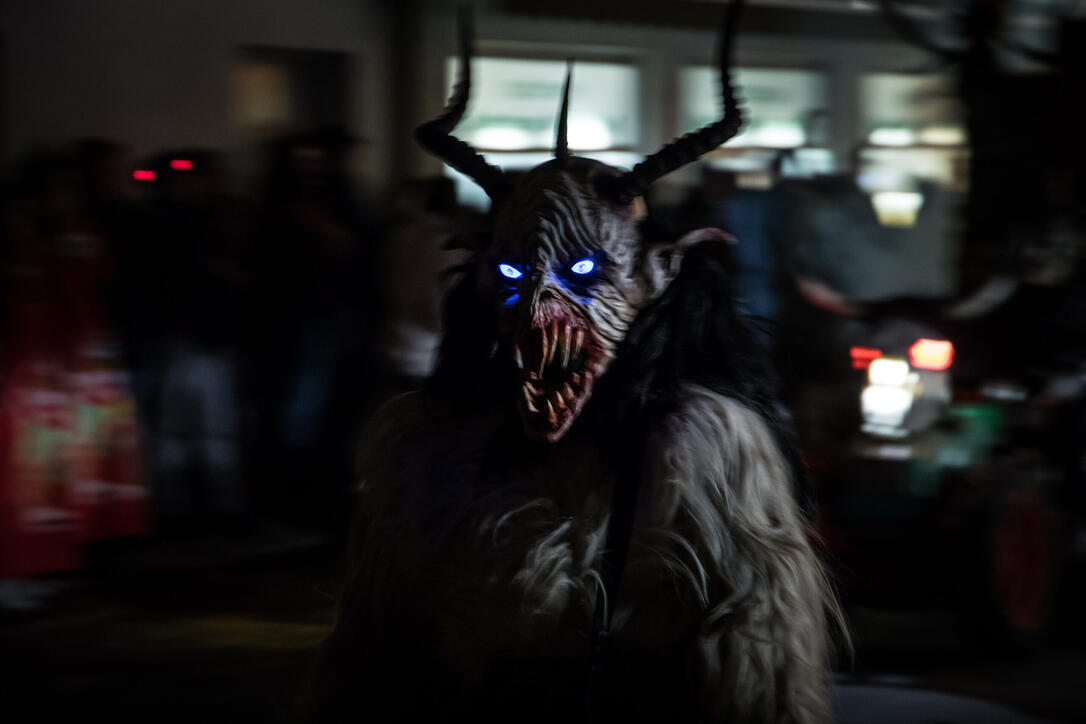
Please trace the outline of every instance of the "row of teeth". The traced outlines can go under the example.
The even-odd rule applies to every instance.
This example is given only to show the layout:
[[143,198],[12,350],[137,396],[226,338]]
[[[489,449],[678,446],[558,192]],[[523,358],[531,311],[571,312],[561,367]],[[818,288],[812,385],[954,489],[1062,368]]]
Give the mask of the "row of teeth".
[[[561,391],[556,390],[547,398],[540,402],[545,392],[530,381],[524,383],[523,390],[524,399],[528,410],[533,413],[541,413],[540,404],[544,405],[550,424],[557,424],[557,410],[563,411],[573,404],[576,396],[573,389],[569,383],[565,383]],[[574,376],[580,378],[579,374]]]
[[[574,329],[568,326],[560,327],[555,323],[540,329],[542,340],[542,354],[538,362],[538,373],[541,374],[545,365],[553,363],[560,352],[559,359],[563,368],[568,368],[571,359],[575,359],[583,346],[584,338],[584,330],[580,328]],[[514,351],[514,358],[519,369],[525,369],[523,356],[518,344]]]

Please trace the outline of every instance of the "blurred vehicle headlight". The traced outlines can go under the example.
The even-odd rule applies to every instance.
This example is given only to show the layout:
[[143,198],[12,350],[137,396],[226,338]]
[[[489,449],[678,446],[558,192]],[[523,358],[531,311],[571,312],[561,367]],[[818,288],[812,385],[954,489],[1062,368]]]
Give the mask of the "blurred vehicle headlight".
[[899,436],[903,436],[906,432],[902,427],[906,416],[911,408],[914,400],[914,394],[912,390],[902,386],[870,385],[863,390],[861,397],[861,409],[865,423],[864,429],[870,432]]
[[909,363],[901,359],[879,358],[872,361],[868,369],[868,380],[870,385],[897,387],[904,385],[908,380],[910,369]]

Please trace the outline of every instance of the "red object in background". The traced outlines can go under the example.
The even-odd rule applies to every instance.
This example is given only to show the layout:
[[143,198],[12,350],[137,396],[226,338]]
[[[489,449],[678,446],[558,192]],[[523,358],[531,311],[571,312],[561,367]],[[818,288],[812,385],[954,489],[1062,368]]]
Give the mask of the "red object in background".
[[93,540],[146,534],[150,527],[149,493],[144,482],[135,410],[114,329],[108,323],[102,297],[112,267],[104,241],[87,233],[47,239],[23,260],[9,292],[11,304],[0,385],[0,579],[74,570],[84,565],[85,544]]
[[58,324],[65,332],[65,372],[73,417],[71,486],[84,522],[82,533],[86,541],[146,534],[149,529],[149,496],[144,481],[134,402],[130,392],[129,376],[123,364],[119,337],[111,325],[103,303],[103,292],[108,286],[113,273],[112,260],[103,239],[85,234],[80,242],[63,245],[55,260],[54,269],[63,314]]
[[4,407],[0,427],[0,459],[4,463],[0,475],[0,578],[18,578],[43,573],[75,570],[84,564],[83,535],[83,520],[69,483],[71,420],[66,396],[47,383],[35,385],[29,375],[20,375],[22,382],[10,381],[4,392]]
[[10,285],[10,313],[0,387],[0,578],[13,578],[77,569],[84,564],[79,510],[74,501],[69,482],[71,411],[64,383],[62,343],[64,333],[55,326],[58,305],[48,280],[46,255],[39,252],[22,259]]
[[952,343],[946,340],[922,339],[916,341],[909,349],[910,359],[913,367],[920,369],[939,371],[948,369],[952,364],[954,349]]
[[874,348],[856,347],[850,347],[850,354],[853,369],[859,369],[866,370],[874,360],[882,357],[882,351]]
[[193,169],[193,161],[186,159],[171,159],[169,164],[171,169],[178,170],[189,171]]
[[133,172],[132,176],[134,180],[147,182],[155,180],[157,176],[156,172],[152,170],[142,169],[138,169]]

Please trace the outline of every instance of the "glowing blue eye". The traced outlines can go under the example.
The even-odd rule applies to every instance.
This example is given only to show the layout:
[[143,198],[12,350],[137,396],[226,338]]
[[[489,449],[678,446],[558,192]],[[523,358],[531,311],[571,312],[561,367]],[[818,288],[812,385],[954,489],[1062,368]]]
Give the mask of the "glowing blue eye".
[[595,267],[595,263],[590,257],[576,262],[570,268],[573,273],[580,275],[585,275],[593,271]]
[[503,276],[512,279],[517,279],[523,276],[523,273],[519,270],[512,266],[507,264],[499,264],[499,270]]

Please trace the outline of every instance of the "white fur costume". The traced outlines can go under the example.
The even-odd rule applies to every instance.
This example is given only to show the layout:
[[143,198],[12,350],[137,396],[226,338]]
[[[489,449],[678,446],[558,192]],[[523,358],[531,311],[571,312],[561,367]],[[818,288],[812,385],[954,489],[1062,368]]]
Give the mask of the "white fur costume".
[[[447,476],[442,480],[420,455],[435,431],[420,410],[417,395],[397,399],[382,414],[367,441],[358,546],[337,633],[329,643],[362,679],[347,683],[375,706],[383,694],[397,693],[388,704],[409,720],[431,710],[426,701],[409,701],[401,686],[418,685],[423,700],[439,685],[437,712],[463,711],[476,720],[554,720],[555,710],[577,705],[577,687],[587,666],[588,642],[615,469],[587,438],[536,446],[519,471],[499,486],[476,485],[471,457],[488,433],[486,420],[476,420],[448,430],[448,446],[466,451],[442,462]],[[687,386],[681,407],[651,434],[648,449],[628,452],[645,455],[643,488],[622,589],[612,607],[618,699],[624,720],[683,712],[702,721],[814,724],[828,721],[825,612],[836,610],[796,508],[778,446],[758,415],[735,401],[697,386]],[[389,638],[390,627],[407,626],[418,615],[423,649],[394,664],[377,640],[396,648],[421,646],[412,636]],[[375,676],[393,679],[366,692]],[[581,711],[567,708],[567,721],[578,721]],[[525,708],[509,711],[511,698]]]

